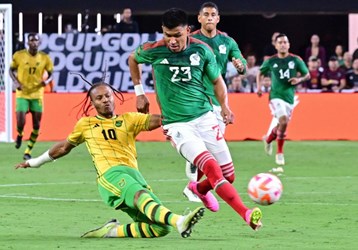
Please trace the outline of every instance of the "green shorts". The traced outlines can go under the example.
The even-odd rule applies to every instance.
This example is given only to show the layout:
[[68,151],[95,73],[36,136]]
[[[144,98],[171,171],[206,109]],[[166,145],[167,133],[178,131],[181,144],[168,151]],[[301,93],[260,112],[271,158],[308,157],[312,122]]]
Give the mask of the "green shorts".
[[148,192],[155,201],[161,204],[161,201],[152,193],[151,189],[148,185],[144,178],[139,171],[133,168],[125,166],[117,166],[113,167],[106,172],[97,180],[98,184],[98,189],[101,197],[106,204],[113,208],[122,210],[122,211],[127,213],[135,221],[146,221],[147,218],[142,214],[132,205],[134,202],[134,194],[139,191],[144,190]]
[[26,112],[30,111],[33,112],[37,112],[42,113],[43,111],[43,99],[27,99],[19,97],[17,98],[16,99],[16,112]]

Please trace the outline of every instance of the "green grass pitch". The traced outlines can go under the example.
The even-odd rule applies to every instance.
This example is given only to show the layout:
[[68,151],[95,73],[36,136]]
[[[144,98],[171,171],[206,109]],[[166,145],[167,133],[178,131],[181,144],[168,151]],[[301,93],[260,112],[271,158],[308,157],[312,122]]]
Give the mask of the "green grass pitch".
[[[14,165],[22,159],[23,148],[17,151],[12,144],[0,143],[0,212],[0,249],[185,249],[358,249],[358,143],[343,141],[307,141],[297,142],[287,141],[285,147],[286,166],[284,175],[280,177],[284,186],[284,191],[280,201],[270,206],[262,206],[264,227],[258,232],[252,231],[232,209],[220,200],[220,212],[214,213],[207,210],[203,219],[197,224],[191,237],[185,240],[175,231],[163,238],[149,239],[82,239],[79,235],[101,225],[111,218],[116,218],[122,223],[130,223],[130,218],[122,212],[113,210],[101,201],[96,187],[95,174],[90,158],[84,145],[78,147],[65,157],[38,169],[26,169],[14,170]],[[154,142],[137,142],[140,169],[147,180],[163,203],[175,212],[182,213],[187,207],[194,208],[200,204],[188,202],[182,195],[183,188],[187,182],[184,171],[184,161],[168,143]],[[261,142],[229,142],[236,170],[235,186],[248,206],[253,207],[254,203],[250,201],[246,192],[247,183],[252,176],[261,172],[266,172],[274,166],[274,157],[265,156]],[[33,154],[38,155],[46,150],[52,143],[42,142],[36,144]]]

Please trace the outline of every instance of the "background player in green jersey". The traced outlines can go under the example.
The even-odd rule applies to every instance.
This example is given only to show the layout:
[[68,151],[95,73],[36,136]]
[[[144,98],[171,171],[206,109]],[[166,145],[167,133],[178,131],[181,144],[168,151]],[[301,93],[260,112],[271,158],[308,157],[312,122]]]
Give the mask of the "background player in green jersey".
[[216,117],[212,110],[211,100],[205,92],[205,85],[203,81],[204,74],[212,81],[216,97],[222,109],[221,114],[225,124],[232,123],[234,117],[228,106],[227,89],[216,62],[214,54],[208,45],[197,39],[189,37],[188,16],[182,9],[173,8],[166,11],[162,17],[163,39],[155,42],[147,42],[137,48],[129,57],[129,66],[137,97],[137,109],[142,112],[148,112],[149,103],[141,85],[141,77],[140,64],[147,63],[152,65],[157,99],[162,112],[164,129],[173,146],[183,158],[197,166],[205,175],[206,179],[200,182],[192,181],[189,185],[190,190],[198,196],[207,208],[214,212],[219,211],[219,204],[215,197],[209,190],[213,190],[229,205],[239,214],[252,229],[257,230],[261,225],[262,212],[259,208],[250,209],[244,205],[238,192],[232,184],[235,178],[233,162],[228,147],[221,131]]
[[[28,49],[18,51],[13,55],[13,59],[11,63],[9,72],[16,88],[16,107],[17,129],[18,135],[17,135],[15,147],[20,148],[22,142],[23,132],[25,124],[27,112],[31,112],[32,116],[33,129],[29,139],[27,147],[24,153],[24,159],[31,159],[31,151],[36,141],[39,134],[40,125],[43,109],[44,86],[52,81],[53,62],[47,54],[38,50],[40,39],[38,35],[34,33],[29,33],[28,38]],[[43,80],[43,76],[46,69],[48,76],[47,80]]]
[[[183,217],[168,210],[154,194],[139,171],[136,158],[135,138],[142,131],[148,131],[158,128],[161,124],[161,116],[133,112],[120,115],[115,114],[115,96],[119,97],[123,103],[123,96],[119,96],[112,87],[104,82],[91,85],[82,108],[86,117],[82,117],[77,123],[74,129],[67,139],[56,144],[40,156],[16,165],[16,168],[36,168],[45,163],[50,162],[67,154],[78,145],[85,142],[89,153],[92,157],[97,173],[98,190],[104,202],[115,209],[119,209],[128,214],[134,221],[129,224],[121,225],[114,219],[108,222],[103,226],[85,233],[82,237],[116,237],[121,238],[125,237],[144,238],[161,237],[167,235],[173,227],[177,229],[183,238],[191,235],[193,225],[203,216],[204,208],[198,208]],[[97,116],[87,116],[92,105],[97,111]]]
[[[294,101],[295,87],[296,85],[309,79],[310,77],[309,71],[303,60],[299,56],[289,53],[290,44],[288,38],[285,34],[279,34],[276,38],[275,43],[275,47],[278,53],[275,55],[264,61],[260,68],[260,72],[257,76],[257,80],[258,88],[257,93],[260,98],[262,94],[261,85],[261,77],[270,73],[272,82],[269,97],[269,105],[272,113],[278,120],[278,125],[272,129],[271,133],[263,138],[265,145],[265,150],[268,155],[272,155],[272,141],[277,138],[277,143],[276,164],[281,166],[285,164],[284,154],[283,153],[284,139],[286,135],[286,130],[294,108]],[[283,167],[273,169],[274,172],[283,172]]]
[[[208,44],[212,49],[221,74],[224,80],[227,69],[228,62],[232,62],[232,63],[240,75],[245,73],[247,63],[240,50],[236,41],[225,33],[218,30],[217,25],[220,21],[219,8],[214,2],[206,2],[201,5],[198,16],[198,21],[201,25],[201,28],[195,31],[191,32],[191,36],[200,40]],[[218,120],[222,134],[224,134],[226,126],[221,115],[221,108],[219,103],[215,96],[214,87],[212,83],[208,77],[204,77],[205,93],[211,98],[214,112]],[[190,181],[199,181],[203,175],[201,171],[197,171],[197,167],[193,166],[190,162],[186,162],[186,174]],[[189,189],[187,185],[183,191],[184,195],[191,201],[198,201],[198,199]]]

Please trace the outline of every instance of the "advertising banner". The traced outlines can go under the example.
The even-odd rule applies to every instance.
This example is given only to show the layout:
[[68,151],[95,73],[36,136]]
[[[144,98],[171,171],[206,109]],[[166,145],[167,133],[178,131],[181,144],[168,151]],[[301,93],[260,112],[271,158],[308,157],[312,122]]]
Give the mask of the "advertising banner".
[[[100,80],[105,75],[105,81],[110,84],[115,88],[124,92],[133,92],[133,86],[130,75],[128,63],[128,57],[138,46],[147,41],[154,41],[162,38],[162,34],[158,33],[150,34],[146,33],[138,34],[127,34],[109,33],[101,35],[94,33],[67,33],[59,35],[60,34],[41,34],[41,43],[39,49],[49,54],[54,63],[54,79],[55,83],[54,92],[83,92],[91,86],[84,82],[78,74],[79,73],[90,82],[95,82]],[[153,87],[151,71],[151,66],[147,65],[142,65],[142,82],[147,92],[153,91]]]

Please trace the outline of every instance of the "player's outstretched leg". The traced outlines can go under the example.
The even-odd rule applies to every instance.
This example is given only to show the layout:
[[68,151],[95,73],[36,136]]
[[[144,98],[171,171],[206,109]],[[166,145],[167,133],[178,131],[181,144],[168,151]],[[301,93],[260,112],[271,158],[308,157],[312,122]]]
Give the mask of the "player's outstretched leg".
[[102,226],[98,228],[91,230],[85,233],[80,237],[84,238],[103,238],[108,237],[108,234],[113,228],[118,226],[119,224],[117,220],[115,219],[113,219],[109,221]]

